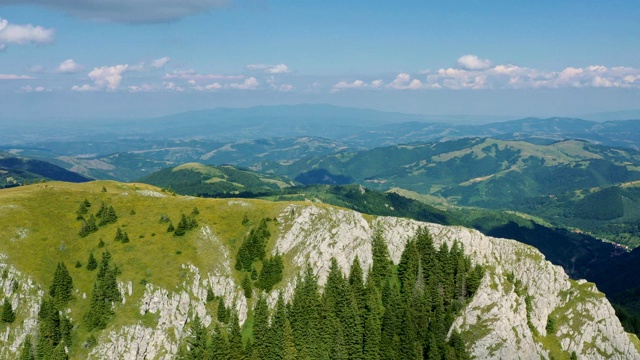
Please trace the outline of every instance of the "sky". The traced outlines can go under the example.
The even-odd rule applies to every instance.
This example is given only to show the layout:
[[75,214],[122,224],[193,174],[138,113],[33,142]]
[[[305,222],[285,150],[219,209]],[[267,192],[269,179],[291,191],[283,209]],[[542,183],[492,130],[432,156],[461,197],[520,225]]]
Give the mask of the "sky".
[[569,116],[640,108],[640,1],[475,0],[459,1],[370,1],[149,0],[0,0],[0,121],[40,121],[70,118],[81,119],[142,118],[207,108],[308,103],[323,103],[409,113],[450,115],[515,116]]

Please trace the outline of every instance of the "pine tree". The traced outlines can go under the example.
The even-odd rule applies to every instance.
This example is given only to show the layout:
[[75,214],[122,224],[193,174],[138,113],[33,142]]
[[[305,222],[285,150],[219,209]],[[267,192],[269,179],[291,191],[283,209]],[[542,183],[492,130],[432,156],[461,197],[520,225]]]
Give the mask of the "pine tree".
[[241,284],[242,290],[243,288],[244,296],[248,299],[250,299],[252,296],[252,287],[250,277],[245,274]]
[[286,305],[282,293],[279,293],[278,299],[276,305],[274,314],[272,318],[271,325],[267,334],[267,341],[270,345],[266,354],[265,359],[281,359],[284,357],[285,347],[285,336],[284,332],[285,322],[287,320],[286,309]]
[[94,286],[92,291],[89,309],[84,318],[84,322],[89,330],[98,329],[104,329],[111,318],[114,314],[111,304],[119,302],[122,300],[120,292],[117,285],[116,277],[119,271],[116,267],[111,268],[109,264],[111,257],[110,252],[104,251]]
[[371,274],[373,275],[376,284],[380,284],[387,279],[390,274],[390,266],[391,264],[386,243],[383,238],[380,230],[376,230],[372,242],[372,253],[373,261]]
[[13,323],[15,320],[15,313],[13,309],[12,308],[11,302],[5,297],[3,305],[2,318],[3,319],[1,319],[3,323]]
[[257,301],[254,307],[254,312],[253,335],[254,345],[252,349],[252,354],[253,358],[260,359],[269,352],[270,344],[268,343],[269,337],[268,338],[269,324],[269,309],[265,298],[261,296]]
[[55,271],[54,274],[53,282],[50,288],[49,294],[52,298],[57,309],[61,309],[64,308],[65,304],[73,298],[72,292],[73,290],[73,281],[64,263],[65,262],[59,262]]
[[286,318],[284,326],[284,353],[282,359],[287,360],[294,360],[298,359],[298,353],[294,341],[294,337],[292,329],[290,323]]
[[349,284],[361,314],[363,313],[365,305],[366,299],[366,293],[363,278],[363,271],[359,260],[357,256],[354,259],[350,269],[349,278]]
[[225,300],[221,297],[220,297],[218,302],[217,311],[217,320],[223,323],[228,323],[229,319],[229,312],[226,307],[224,301]]
[[189,335],[187,340],[188,346],[187,354],[186,355],[186,359],[199,360],[205,360],[210,359],[209,353],[208,342],[208,335],[206,329],[202,323],[198,315],[197,314],[193,321],[191,322]]
[[30,335],[27,335],[22,345],[22,347],[21,354],[19,359],[22,360],[35,360],[35,358],[33,350],[33,346]]
[[36,357],[39,359],[48,359],[53,354],[55,347],[59,344],[62,339],[62,335],[60,329],[60,322],[59,311],[56,309],[52,299],[43,298],[40,306],[40,310],[38,316],[38,332],[36,350]]
[[86,270],[92,271],[96,269],[98,265],[97,261],[94,256],[93,253],[90,253],[87,264],[86,268],[88,269]]
[[226,338],[219,327],[216,327],[211,337],[211,341],[209,349],[209,353],[211,354],[211,359],[230,359],[229,348],[229,344]]
[[60,342],[54,349],[52,354],[51,355],[50,360],[68,360],[68,355],[66,352],[64,342]]
[[241,330],[237,313],[233,311],[230,317],[229,332],[229,359],[245,360],[245,352],[243,347]]

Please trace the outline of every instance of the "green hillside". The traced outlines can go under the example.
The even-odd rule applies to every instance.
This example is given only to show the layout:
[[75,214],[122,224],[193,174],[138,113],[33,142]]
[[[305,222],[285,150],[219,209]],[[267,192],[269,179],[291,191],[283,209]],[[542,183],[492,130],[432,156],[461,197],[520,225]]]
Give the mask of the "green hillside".
[[53,180],[73,182],[84,182],[92,180],[74,172],[68,171],[60,167],[45,161],[22,157],[18,157],[11,154],[0,152],[0,188],[16,186],[29,182],[48,180]]
[[519,199],[594,187],[602,187],[628,181],[640,179],[640,153],[634,150],[611,148],[573,140],[562,141],[547,145],[537,145],[521,141],[508,141],[483,138],[467,138],[435,143],[419,143],[380,148],[354,153],[340,153],[333,155],[303,159],[287,166],[272,164],[263,168],[297,179],[304,179],[306,183],[323,181],[305,176],[312,171],[325,170],[324,177],[328,174],[350,178],[355,182],[374,188],[385,190],[398,187],[424,194],[440,196],[454,203],[494,208],[503,208]]
[[172,190],[185,195],[213,197],[242,195],[254,197],[258,194],[263,194],[295,185],[289,179],[274,175],[262,174],[228,165],[219,166],[207,165],[196,163],[188,163],[172,168],[168,168],[154,173],[137,180],[141,182]]

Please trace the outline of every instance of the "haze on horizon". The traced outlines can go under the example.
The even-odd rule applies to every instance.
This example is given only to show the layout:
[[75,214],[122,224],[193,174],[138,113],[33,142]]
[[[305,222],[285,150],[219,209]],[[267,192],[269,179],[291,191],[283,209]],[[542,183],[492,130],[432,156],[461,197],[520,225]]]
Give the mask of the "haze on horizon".
[[151,117],[207,108],[310,103],[319,103],[417,114],[519,117],[530,116],[572,116],[637,109],[640,92],[640,25],[636,18],[640,4],[634,1],[540,1],[536,2],[490,1],[384,2],[380,1],[312,2],[225,0],[167,0],[153,1],[95,0],[90,1],[0,0],[0,121],[76,118],[114,118]]

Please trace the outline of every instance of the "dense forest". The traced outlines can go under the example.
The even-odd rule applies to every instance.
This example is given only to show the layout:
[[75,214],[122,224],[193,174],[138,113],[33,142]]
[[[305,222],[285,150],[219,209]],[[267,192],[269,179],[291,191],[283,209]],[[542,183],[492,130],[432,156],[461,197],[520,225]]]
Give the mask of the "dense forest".
[[[459,244],[454,244],[450,250],[445,244],[436,250],[429,232],[422,230],[407,245],[398,266],[391,264],[384,239],[377,235],[373,241],[373,264],[365,279],[363,270],[357,258],[353,262],[348,277],[343,274],[336,260],[332,259],[326,283],[322,293],[312,269],[309,265],[298,279],[291,301],[286,302],[281,293],[271,315],[264,294],[255,301],[252,318],[246,322],[244,332],[239,325],[237,315],[225,308],[223,300],[218,302],[217,321],[207,329],[197,317],[191,324],[190,333],[179,351],[179,359],[450,359],[469,359],[463,340],[456,332],[448,333],[455,316],[477,289],[483,274],[482,267],[472,266]],[[242,333],[252,334],[243,338]]]

